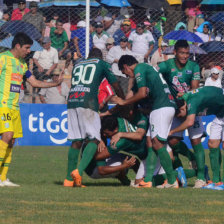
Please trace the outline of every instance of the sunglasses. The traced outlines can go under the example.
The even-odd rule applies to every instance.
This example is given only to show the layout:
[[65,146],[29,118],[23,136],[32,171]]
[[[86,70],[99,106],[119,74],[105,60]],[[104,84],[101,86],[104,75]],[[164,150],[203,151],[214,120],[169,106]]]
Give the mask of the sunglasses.
[[214,75],[219,75],[219,73],[211,73]]

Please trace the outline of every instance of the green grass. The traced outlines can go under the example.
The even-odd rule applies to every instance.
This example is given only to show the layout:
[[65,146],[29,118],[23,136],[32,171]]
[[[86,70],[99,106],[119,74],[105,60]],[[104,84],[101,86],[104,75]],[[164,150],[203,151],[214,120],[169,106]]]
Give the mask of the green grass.
[[[13,154],[13,160],[10,168],[8,178],[22,186],[18,188],[0,188],[0,223],[49,223],[73,223],[77,224],[92,223],[106,224],[117,223],[151,223],[155,224],[160,223],[195,223],[200,224],[209,223],[224,223],[224,191],[213,191],[209,190],[191,189],[195,179],[190,180],[190,187],[185,189],[137,189],[121,186],[117,180],[110,179],[98,180],[92,180],[85,175],[83,182],[88,186],[85,188],[68,188],[62,187],[62,183],[65,177],[67,162],[67,147],[15,147]],[[206,161],[208,161],[208,152],[207,155]],[[130,174],[133,179],[133,172]]]

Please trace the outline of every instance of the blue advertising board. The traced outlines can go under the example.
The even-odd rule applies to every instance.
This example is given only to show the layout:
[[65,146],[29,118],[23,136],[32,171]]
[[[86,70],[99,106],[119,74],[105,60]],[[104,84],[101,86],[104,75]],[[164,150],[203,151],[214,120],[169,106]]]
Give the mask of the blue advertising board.
[[[53,146],[55,145],[60,146],[64,145],[68,145],[71,143],[67,139],[68,128],[67,119],[67,109],[66,105],[46,104],[20,104],[23,130],[23,138],[18,139],[18,145],[25,146],[25,145],[40,146]],[[203,124],[208,135],[208,136],[202,139],[204,148],[207,148],[207,144],[208,138],[210,131],[210,127],[211,123],[215,116],[208,116],[203,118]],[[192,148],[189,140],[187,130],[185,133],[184,140],[187,144],[189,148]]]

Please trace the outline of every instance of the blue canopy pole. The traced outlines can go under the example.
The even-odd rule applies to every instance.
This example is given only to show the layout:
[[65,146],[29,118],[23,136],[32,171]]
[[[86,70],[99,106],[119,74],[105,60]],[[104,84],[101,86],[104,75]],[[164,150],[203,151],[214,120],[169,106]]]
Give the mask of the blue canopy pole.
[[89,30],[90,26],[89,28],[90,24],[90,0],[86,0],[86,41],[85,52],[85,56],[86,60],[89,54],[89,41],[90,43],[89,37],[90,33],[89,35],[90,29]]

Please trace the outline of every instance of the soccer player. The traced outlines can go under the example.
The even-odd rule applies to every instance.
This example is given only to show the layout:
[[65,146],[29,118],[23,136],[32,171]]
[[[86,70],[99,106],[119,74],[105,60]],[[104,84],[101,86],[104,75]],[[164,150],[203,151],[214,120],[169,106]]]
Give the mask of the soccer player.
[[[68,166],[66,179],[64,181],[64,186],[69,186],[73,185],[73,178],[77,181],[77,186],[81,186],[81,177],[86,165],[91,161],[97,150],[97,146],[100,140],[101,140],[100,131],[101,126],[100,119],[98,112],[99,108],[98,99],[98,91],[101,81],[105,78],[107,79],[114,89],[117,95],[123,98],[124,96],[122,91],[115,77],[111,71],[111,66],[102,60],[102,53],[99,49],[95,48],[90,51],[89,59],[83,60],[76,64],[73,69],[72,74],[71,87],[68,99],[67,109],[68,107],[68,140],[72,141],[72,143],[68,153]],[[89,140],[83,152],[82,160],[83,162],[79,164],[80,170],[76,169],[78,160],[79,150],[81,147],[84,140]],[[72,172],[72,178],[70,175]]]
[[30,52],[30,48],[33,43],[32,39],[24,33],[17,33],[14,38],[12,42],[12,50],[4,52],[0,54],[0,115],[1,119],[0,124],[0,132],[1,136],[0,145],[0,165],[1,169],[0,173],[1,177],[0,186],[10,186],[15,187],[19,185],[12,182],[7,178],[7,174],[12,155],[12,149],[16,138],[20,138],[23,136],[19,105],[19,96],[20,90],[24,74],[26,77],[28,82],[34,87],[46,88],[47,87],[53,87],[59,85],[62,81],[61,77],[57,82],[48,83],[40,81],[35,78],[28,69],[24,59]]
[[[165,61],[159,64],[159,71],[163,76],[167,83],[175,100],[178,92],[186,92],[190,90],[196,89],[199,87],[200,77],[200,69],[197,63],[189,60],[189,46],[186,40],[178,40],[175,45],[174,50],[175,58]],[[200,117],[196,117],[194,125],[188,129],[189,135],[194,152],[197,166],[197,179],[195,183],[195,188],[200,188],[206,184],[204,176],[205,160],[205,156],[203,147],[201,143],[201,139],[204,131],[202,121]],[[183,137],[183,132],[170,136],[169,143],[174,151],[179,151],[187,156],[190,161],[195,160],[184,142],[180,141]],[[172,125],[171,130],[176,127],[184,120],[176,117],[175,117]]]
[[221,159],[219,146],[221,141],[222,135],[222,131],[224,124],[224,90],[219,88],[210,86],[206,86],[189,92],[184,94],[183,92],[178,94],[183,100],[184,98],[185,104],[180,108],[180,112],[177,117],[183,117],[187,116],[184,122],[179,126],[170,131],[170,135],[178,132],[183,131],[188,128],[193,126],[197,115],[216,115],[216,118],[213,120],[210,131],[210,137],[209,141],[210,155],[209,153],[210,158],[211,166],[213,174],[213,179],[214,185],[220,182],[220,165]]
[[154,150],[154,154],[158,153],[161,163],[167,175],[168,183],[163,188],[176,188],[179,186],[173,173],[172,161],[166,149],[166,143],[168,135],[175,112],[175,103],[166,82],[163,78],[161,74],[156,71],[153,67],[147,64],[143,63],[138,64],[137,60],[132,56],[126,55],[121,57],[118,64],[120,70],[130,78],[135,78],[136,83],[137,87],[137,92],[133,96],[128,99],[124,100],[116,96],[113,100],[120,105],[126,105],[134,103],[139,101],[145,98],[149,95],[150,99],[152,102],[152,111],[149,119],[151,136],[152,140],[152,145]]

